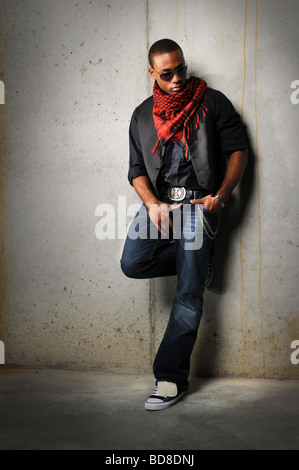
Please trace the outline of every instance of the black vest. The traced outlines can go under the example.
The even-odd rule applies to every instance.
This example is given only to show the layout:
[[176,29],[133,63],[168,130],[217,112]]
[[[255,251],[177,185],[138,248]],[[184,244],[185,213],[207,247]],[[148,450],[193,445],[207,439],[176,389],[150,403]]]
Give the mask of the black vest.
[[[190,156],[197,178],[199,185],[211,193],[215,193],[219,188],[224,175],[225,165],[225,159],[221,149],[219,140],[217,137],[217,128],[211,108],[206,114],[206,116],[202,118],[198,129],[195,129],[194,122],[190,139],[187,140]],[[157,194],[157,190],[156,185],[161,163],[157,155],[152,153],[158,139],[156,130],[154,126],[153,113],[153,98],[152,96],[139,105],[138,129],[142,152],[147,172],[155,193]],[[209,107],[209,99],[208,101],[208,109]]]

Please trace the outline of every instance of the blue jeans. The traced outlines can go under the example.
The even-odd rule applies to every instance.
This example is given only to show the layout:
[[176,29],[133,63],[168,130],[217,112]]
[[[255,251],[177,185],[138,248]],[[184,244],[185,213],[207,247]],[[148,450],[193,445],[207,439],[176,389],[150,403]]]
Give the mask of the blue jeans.
[[[147,207],[143,205],[130,226],[125,244],[121,261],[121,267],[125,275],[131,278],[143,279],[177,275],[177,288],[170,315],[169,322],[155,359],[153,369],[156,380],[173,382],[177,384],[180,390],[186,390],[188,386],[188,379],[190,368],[190,359],[197,335],[203,308],[203,296],[209,261],[211,245],[211,240],[204,229],[199,210],[203,212],[204,217],[214,232],[218,226],[218,215],[207,210],[198,205],[191,205],[188,199],[179,211],[180,216],[175,219],[180,222],[176,230],[176,234],[164,237],[156,231],[148,215]],[[150,238],[150,231],[158,236]]]

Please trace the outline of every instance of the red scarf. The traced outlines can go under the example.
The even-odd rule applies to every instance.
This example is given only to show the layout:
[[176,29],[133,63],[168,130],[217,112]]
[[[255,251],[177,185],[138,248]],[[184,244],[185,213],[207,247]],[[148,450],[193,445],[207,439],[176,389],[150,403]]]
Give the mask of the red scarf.
[[154,123],[158,136],[158,141],[152,153],[157,152],[158,157],[162,147],[169,139],[175,143],[182,141],[186,148],[186,158],[188,154],[187,140],[190,136],[192,132],[192,122],[195,121],[195,129],[199,128],[200,111],[205,115],[208,110],[206,106],[206,95],[207,85],[205,81],[197,77],[191,76],[186,82],[186,84],[182,92],[171,95],[161,90],[156,81],[153,90],[153,113]]

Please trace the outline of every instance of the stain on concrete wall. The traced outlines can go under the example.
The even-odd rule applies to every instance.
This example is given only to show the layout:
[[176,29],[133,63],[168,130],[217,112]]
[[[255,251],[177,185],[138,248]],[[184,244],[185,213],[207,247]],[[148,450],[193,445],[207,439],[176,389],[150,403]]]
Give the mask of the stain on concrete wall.
[[127,373],[148,372],[165,328],[175,287],[175,279],[137,281],[125,279],[118,266],[124,240],[100,240],[95,236],[96,208],[104,203],[113,205],[117,223],[122,216],[117,209],[119,195],[127,197],[127,207],[139,200],[127,183],[129,121],[134,108],[150,94],[152,84],[147,75],[147,52],[149,44],[166,35],[182,45],[191,72],[204,78],[209,85],[225,93],[243,117],[250,143],[250,162],[242,183],[223,212],[221,229],[215,245],[215,276],[213,284],[205,295],[205,311],[192,361],[193,374],[223,375],[228,374],[264,377],[299,377],[299,370],[290,361],[292,340],[299,339],[298,310],[298,203],[293,196],[297,191],[297,128],[299,108],[290,101],[290,83],[298,78],[298,6],[296,1],[250,0],[166,0],[162,3],[155,0],[63,0],[1,0],[0,78],[5,84],[6,104],[0,107],[1,119],[0,136],[3,174],[0,197],[3,226],[2,260],[5,272],[5,297],[1,296],[0,338],[5,344],[7,363],[20,366],[72,368]]

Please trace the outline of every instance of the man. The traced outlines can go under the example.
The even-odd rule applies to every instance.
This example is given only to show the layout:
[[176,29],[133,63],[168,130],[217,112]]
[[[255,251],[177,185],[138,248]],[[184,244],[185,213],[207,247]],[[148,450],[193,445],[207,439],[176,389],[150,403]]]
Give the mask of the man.
[[[187,67],[181,47],[172,40],[163,39],[153,44],[149,52],[149,73],[154,82],[153,95],[136,108],[132,116],[130,128],[130,157],[129,180],[144,203],[131,226],[125,243],[121,264],[123,272],[129,277],[140,279],[177,275],[177,288],[167,328],[155,359],[153,369],[156,380],[156,388],[145,404],[146,410],[161,410],[175,404],[187,391],[191,355],[196,339],[202,313],[204,289],[208,270],[212,240],[219,229],[219,212],[240,180],[247,164],[247,146],[239,116],[228,99],[220,92],[209,88],[203,79],[196,77],[187,78]],[[224,154],[231,155],[223,172]]]

